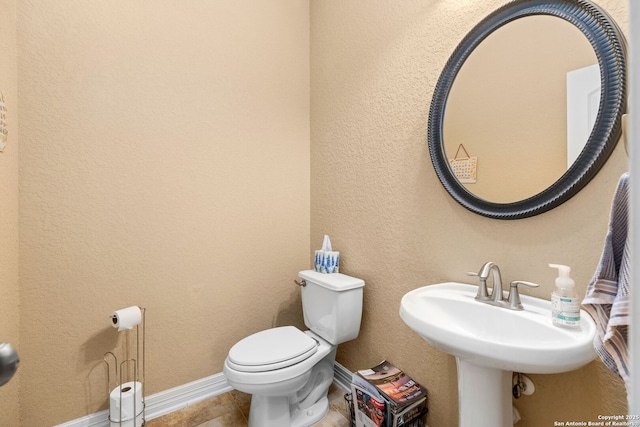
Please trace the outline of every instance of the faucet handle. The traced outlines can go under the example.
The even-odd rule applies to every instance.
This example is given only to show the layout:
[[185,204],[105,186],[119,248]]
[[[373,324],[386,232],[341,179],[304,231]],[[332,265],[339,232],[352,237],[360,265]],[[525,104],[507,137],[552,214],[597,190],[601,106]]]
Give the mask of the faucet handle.
[[521,302],[518,287],[518,285],[522,285],[530,287],[539,287],[540,285],[536,283],[525,281],[516,280],[510,283],[510,288],[508,300],[509,304],[509,308],[515,310],[523,310],[523,306]]
[[465,272],[465,275],[475,277],[479,277],[478,291],[476,295],[475,299],[481,301],[485,301],[490,300],[490,296],[487,289],[486,284],[486,278],[481,276],[479,273],[473,272]]

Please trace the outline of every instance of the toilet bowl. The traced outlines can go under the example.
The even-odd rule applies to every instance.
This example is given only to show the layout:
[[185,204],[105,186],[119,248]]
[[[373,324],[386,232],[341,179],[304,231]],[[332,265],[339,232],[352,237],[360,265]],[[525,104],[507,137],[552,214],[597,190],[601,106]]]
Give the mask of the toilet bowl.
[[305,325],[310,329],[304,332],[293,326],[284,326],[260,331],[241,340],[231,348],[225,361],[223,372],[229,384],[237,390],[252,395],[248,427],[308,427],[322,419],[329,410],[327,394],[334,377],[334,367],[337,345],[356,338],[359,332],[362,312],[362,295],[363,281],[340,273],[324,274],[309,270],[300,272],[299,276],[304,279],[300,285]]
[[252,395],[249,424],[250,427],[304,427],[309,426],[323,418],[329,410],[327,392],[333,380],[333,366],[335,359],[336,347],[330,344],[310,331],[303,332],[291,325],[262,331],[248,337],[237,343],[230,351],[225,361],[223,372],[231,386],[238,390]]

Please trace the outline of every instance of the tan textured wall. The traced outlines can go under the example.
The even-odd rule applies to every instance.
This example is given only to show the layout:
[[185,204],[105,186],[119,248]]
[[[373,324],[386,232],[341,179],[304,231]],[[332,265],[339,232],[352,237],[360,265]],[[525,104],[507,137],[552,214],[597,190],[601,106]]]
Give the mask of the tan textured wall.
[[[583,293],[596,266],[607,227],[611,196],[627,161],[621,144],[596,178],[574,198],[551,212],[532,218],[515,221],[492,220],[473,214],[456,203],[440,185],[429,159],[426,137],[429,102],[439,75],[451,52],[472,26],[506,0],[490,0],[479,2],[446,0],[409,2],[324,0],[311,3],[311,177],[311,249],[317,247],[325,233],[331,236],[334,247],[341,251],[342,271],[366,280],[363,324],[359,338],[340,347],[337,359],[351,370],[368,367],[387,357],[430,388],[429,425],[449,427],[457,424],[456,360],[426,343],[404,325],[397,313],[402,294],[417,287],[449,280],[468,281],[463,272],[477,269],[488,259],[501,265],[504,280],[525,279],[543,284],[533,294],[548,298],[555,275],[546,263],[555,262],[571,265],[579,288]],[[533,375],[538,392],[515,402],[524,419],[519,426],[536,427],[553,425],[553,421],[596,420],[597,414],[616,414],[626,412],[624,385],[596,361],[581,370],[561,375]],[[598,0],[626,31],[627,25],[626,0]]]
[[296,0],[192,1],[81,2],[66,0],[18,3],[18,25],[20,110],[23,139],[20,162],[22,412],[22,426],[49,426],[107,408],[102,357],[106,351],[122,347],[117,332],[107,324],[112,310],[136,304],[147,308],[147,395],[220,372],[229,347],[252,332],[278,324],[302,324],[298,291],[292,280],[300,269],[309,267],[309,5]]
[[[4,95],[7,112],[6,120],[10,134],[6,147],[0,155],[0,252],[2,256],[0,264],[0,342],[9,342],[19,350],[19,307],[18,254],[19,250],[18,239],[18,116],[16,30],[16,0],[0,0],[0,90]],[[19,412],[18,403],[20,376],[19,372],[12,380],[0,389],[0,426],[18,426]]]

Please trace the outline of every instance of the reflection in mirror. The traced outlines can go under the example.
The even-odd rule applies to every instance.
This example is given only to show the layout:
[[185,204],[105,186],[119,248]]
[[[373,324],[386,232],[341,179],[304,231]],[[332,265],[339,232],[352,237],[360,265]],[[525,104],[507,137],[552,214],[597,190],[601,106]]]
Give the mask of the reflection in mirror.
[[[483,19],[460,42],[445,65],[436,85],[429,110],[428,135],[429,152],[436,174],[446,191],[461,205],[473,212],[491,218],[511,220],[534,216],[553,209],[573,197],[593,179],[612,153],[622,133],[621,121],[626,109],[626,45],[624,36],[615,22],[602,8],[588,0],[512,0]],[[586,125],[580,125],[582,134],[587,136],[585,146],[567,157],[566,138],[573,139],[573,125],[566,131],[567,123],[559,125],[553,121],[567,116],[566,88],[550,91],[561,94],[557,100],[549,98],[546,89],[550,86],[548,72],[560,59],[572,58],[577,50],[589,51],[588,45],[562,44],[570,38],[589,42],[597,60],[597,72],[592,77],[600,76],[600,91],[588,85],[581,90],[579,105],[587,117]],[[473,80],[454,88],[458,98],[464,98],[462,104],[454,99],[450,107],[449,99],[462,69],[474,61],[483,43],[492,43],[493,33],[519,31],[518,26],[529,23],[529,17],[555,18],[565,21],[584,35],[555,35],[546,46],[533,48],[529,42],[539,42],[555,31],[552,27],[563,23],[552,20],[529,36],[517,41],[517,47],[511,46],[509,53],[494,48],[494,57],[488,60],[492,67],[488,74],[503,73],[490,87],[474,99],[465,92],[463,86],[478,86],[482,89],[489,84],[474,71],[464,73],[473,74]],[[452,148],[461,144],[477,162],[477,173],[468,179],[477,183],[465,187],[456,175],[460,165],[473,172],[474,163],[465,165],[462,161],[452,166],[449,159],[455,155]],[[496,176],[501,188],[500,193],[475,193],[479,182],[495,171],[505,170],[515,164],[514,168]],[[561,71],[562,79],[573,69],[583,70],[594,62],[592,55],[590,59],[580,59]],[[521,193],[503,196],[504,184],[522,177],[513,187],[520,188],[532,184],[531,188]],[[529,151],[553,139],[545,133],[554,130],[553,134],[565,133],[560,139],[560,146],[544,147],[537,153]],[[495,108],[489,100],[504,93],[516,95],[502,99],[502,110],[483,116],[484,111]],[[481,152],[486,147],[471,143],[481,137],[498,147],[492,154]],[[524,69],[515,66],[520,60],[498,65],[499,57],[523,58],[526,62]],[[467,128],[470,142],[455,142],[456,133]],[[470,118],[449,111],[470,106]],[[554,59],[540,68],[534,68],[543,62],[539,55]],[[520,102],[525,92],[535,92],[535,97]],[[496,118],[491,129],[483,127],[489,118]],[[512,79],[520,74],[531,76],[529,80]],[[538,179],[538,172],[548,170],[547,177]],[[491,165],[495,159],[504,159],[501,164]],[[541,110],[532,110],[535,104],[543,105]],[[561,113],[551,113],[559,104]],[[585,136],[577,137],[582,147]],[[483,126],[473,128],[472,121]],[[533,86],[537,82],[544,82],[542,86]],[[553,160],[552,152],[559,152]]]
[[[443,142],[447,158],[452,159],[462,143],[470,155],[477,157],[476,183],[461,184],[478,198],[497,203],[509,203],[525,199],[540,193],[559,179],[573,162],[589,138],[598,110],[600,83],[598,61],[591,44],[579,29],[563,19],[554,16],[538,15],[517,19],[497,29],[478,45],[465,61],[456,77],[447,101],[443,127]],[[570,87],[577,87],[577,109],[568,109],[567,85],[568,75],[571,82]],[[579,148],[569,148],[568,137],[579,140]],[[587,80],[586,89],[580,90],[584,74],[592,78]],[[568,129],[568,114],[577,120],[569,120],[577,130]]]

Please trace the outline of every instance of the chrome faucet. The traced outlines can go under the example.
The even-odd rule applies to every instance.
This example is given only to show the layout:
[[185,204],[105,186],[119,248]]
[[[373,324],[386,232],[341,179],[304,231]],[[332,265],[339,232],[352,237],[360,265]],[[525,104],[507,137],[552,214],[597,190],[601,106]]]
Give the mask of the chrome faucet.
[[[478,291],[475,298],[476,300],[484,302],[499,302],[503,301],[502,282],[500,271],[498,265],[492,262],[487,262],[482,267],[478,273],[470,272],[465,273],[470,276],[477,276],[479,279],[479,284]],[[487,287],[487,280],[491,272],[493,279],[493,288],[490,294]]]
[[[479,279],[478,291],[475,298],[478,301],[514,310],[524,310],[520,298],[518,285],[523,285],[531,287],[538,287],[539,285],[535,283],[524,281],[511,281],[508,297],[504,298],[502,286],[502,280],[499,267],[494,262],[487,262],[482,267],[478,273],[470,272],[465,273],[470,276],[477,276]],[[493,281],[493,287],[490,294],[487,287],[487,279],[491,273]]]

